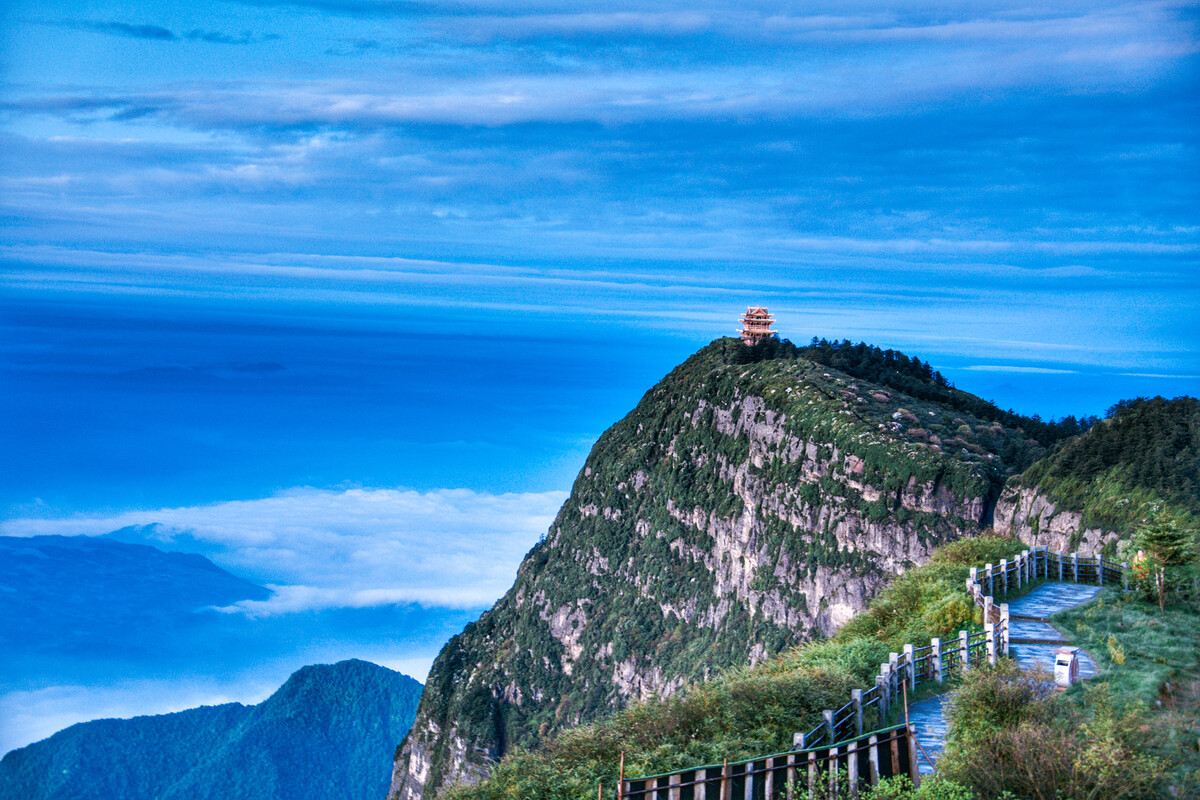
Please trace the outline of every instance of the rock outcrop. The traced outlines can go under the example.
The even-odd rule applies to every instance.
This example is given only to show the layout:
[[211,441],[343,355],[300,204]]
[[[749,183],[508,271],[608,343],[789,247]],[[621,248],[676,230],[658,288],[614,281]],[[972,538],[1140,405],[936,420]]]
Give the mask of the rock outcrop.
[[1047,496],[1038,487],[1024,488],[1014,481],[1006,486],[997,502],[994,514],[994,528],[999,533],[1017,538],[1031,546],[1046,547],[1052,551],[1077,552],[1082,556],[1095,556],[1108,542],[1120,539],[1120,532],[1113,530],[1106,531],[1098,527],[1089,528],[1084,525],[1082,513],[1061,508],[1059,503]]
[[430,674],[413,729],[398,750],[390,797],[428,800],[450,782],[476,782],[511,746],[531,746],[552,731],[578,724],[633,701],[672,693],[721,669],[756,661],[807,638],[831,633],[858,612],[890,576],[927,559],[933,547],[990,523],[992,504],[1007,473],[1001,454],[1029,446],[1023,434],[903,395],[801,359],[732,364],[735,340],[718,340],[688,360],[647,393],[638,406],[599,439],[545,540],[528,553],[508,594],[444,648]]

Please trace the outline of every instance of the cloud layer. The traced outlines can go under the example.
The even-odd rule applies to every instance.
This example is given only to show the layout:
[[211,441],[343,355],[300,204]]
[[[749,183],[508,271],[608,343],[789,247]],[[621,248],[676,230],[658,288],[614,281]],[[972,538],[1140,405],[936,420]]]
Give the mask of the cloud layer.
[[566,496],[563,492],[492,495],[460,490],[422,492],[388,489],[353,489],[341,491],[296,489],[263,499],[65,519],[14,519],[0,523],[0,534],[22,536],[45,534],[98,535],[133,527],[144,541],[161,547],[201,552],[236,575],[269,585],[276,594],[267,601],[246,601],[223,611],[258,616],[333,608],[356,608],[403,603],[452,608],[478,608],[492,603],[511,585],[519,561],[546,531]]

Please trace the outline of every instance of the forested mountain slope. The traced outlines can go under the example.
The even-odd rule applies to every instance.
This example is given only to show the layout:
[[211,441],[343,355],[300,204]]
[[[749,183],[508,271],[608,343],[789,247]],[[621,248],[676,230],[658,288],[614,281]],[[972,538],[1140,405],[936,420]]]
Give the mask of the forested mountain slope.
[[[634,410],[600,437],[546,538],[527,555],[512,589],[490,610],[446,646],[435,663],[412,730],[397,755],[391,796],[415,800],[452,781],[474,781],[513,745],[532,745],[552,731],[590,720],[630,701],[675,690],[725,667],[745,664],[816,635],[830,634],[862,608],[889,576],[928,558],[933,546],[985,527],[1004,481],[1047,451],[1024,431],[1003,425],[996,407],[948,386],[917,360],[871,348],[843,363],[857,378],[781,342],[748,349],[736,339],[720,339],[700,350],[649,391]],[[895,388],[906,385],[945,402],[915,397]]]
[[1200,516],[1200,400],[1186,396],[1170,400],[1158,398],[1123,401],[1112,408],[1110,416],[1079,436],[1061,444],[1053,453],[1008,482],[996,508],[995,521],[996,530],[1014,535],[1029,543],[1090,555],[1102,550],[1113,553],[1117,539],[1128,538],[1154,508],[1165,507],[1184,515]]
[[297,671],[270,698],[253,707],[235,703],[125,720],[107,719],[74,725],[45,740],[7,754],[0,763],[0,800],[96,800],[103,797],[124,800],[358,800],[385,795],[395,742],[408,732],[422,685],[405,675],[362,661],[344,661],[337,664],[310,666]]

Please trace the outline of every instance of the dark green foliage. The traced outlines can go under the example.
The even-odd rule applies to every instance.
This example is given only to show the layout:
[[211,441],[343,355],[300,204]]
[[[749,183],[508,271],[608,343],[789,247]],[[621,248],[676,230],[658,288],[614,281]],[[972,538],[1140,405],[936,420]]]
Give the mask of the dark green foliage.
[[1168,593],[1194,594],[1197,562],[1200,557],[1200,534],[1191,519],[1165,509],[1157,509],[1135,533],[1134,545],[1141,553],[1134,566],[1148,571],[1160,611],[1164,609]]
[[1042,421],[1039,416],[1028,417],[1000,409],[992,403],[954,388],[939,372],[934,371],[929,363],[890,349],[885,350],[861,342],[853,346],[848,340],[831,342],[814,338],[811,344],[804,348],[793,347],[789,357],[806,359],[832,367],[840,371],[902,392],[917,399],[935,402],[952,409],[970,414],[982,420],[999,423],[1007,427],[1023,430],[1028,436],[1046,447],[1074,436],[1090,428],[1096,421],[1095,417],[1076,418],[1071,416],[1059,420]]
[[1112,408],[1112,416],[1093,426],[1086,434],[1062,444],[1055,452],[1032,466],[1015,481],[1019,486],[1036,487],[1058,502],[1063,508],[1083,513],[1083,525],[1130,536],[1164,501],[1170,508],[1192,515],[1200,515],[1200,399],[1185,397],[1169,400],[1158,398],[1123,401]]
[[274,694],[258,706],[225,705],[126,720],[102,720],[75,725],[43,741],[9,753],[0,763],[0,800],[94,800],[101,797],[128,800],[324,800],[381,798],[386,795],[394,746],[411,725],[422,685],[406,676],[363,661],[346,661],[334,665],[308,666],[297,672]]
[[[720,763],[723,757],[735,760],[790,749],[791,731],[809,728],[824,708],[839,707],[858,682],[854,676],[833,668],[810,666],[793,662],[785,668],[781,663],[766,668],[736,670],[678,697],[631,706],[602,721],[560,733],[537,751],[519,750],[507,755],[488,780],[473,788],[451,788],[438,796],[447,800],[500,800],[510,798],[538,798],[542,800],[580,800],[595,797],[598,782],[615,788],[620,754],[624,752],[626,775],[645,775],[701,764]],[[878,664],[879,650],[872,654]]]

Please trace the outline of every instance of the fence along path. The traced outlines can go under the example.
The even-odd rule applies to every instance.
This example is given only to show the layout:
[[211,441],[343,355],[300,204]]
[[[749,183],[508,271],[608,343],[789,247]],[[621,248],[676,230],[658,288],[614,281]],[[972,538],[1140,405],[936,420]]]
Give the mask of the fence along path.
[[[1079,597],[1062,608],[1085,601],[1088,588],[1093,594],[1106,583],[1127,583],[1127,564],[1036,548],[1011,559],[972,569],[965,588],[982,611],[984,631],[972,634],[964,630],[946,642],[934,637],[927,646],[904,645],[902,653],[891,653],[871,687],[852,691],[850,701],[838,709],[824,710],[821,722],[811,730],[794,733],[794,750],[740,762],[700,766],[658,775],[619,779],[617,800],[774,800],[812,795],[818,784],[829,785],[831,796],[842,790],[854,798],[862,781],[875,785],[881,777],[906,774],[919,786],[920,773],[934,769],[919,751],[926,740],[940,753],[946,727],[938,705],[934,714],[923,708],[914,721],[911,706],[908,724],[883,728],[889,714],[905,694],[930,681],[940,684],[954,671],[963,672],[985,660],[993,666],[999,656],[1009,656],[1015,648],[1058,647],[1058,633],[1044,621],[1057,603]],[[1020,598],[1016,615],[1007,603],[995,604],[995,593],[1005,596],[1040,578],[1079,585],[1076,589]],[[1029,664],[1042,660],[1036,650],[1030,650]],[[1038,640],[1047,633],[1036,625],[1044,625],[1055,638]]]

